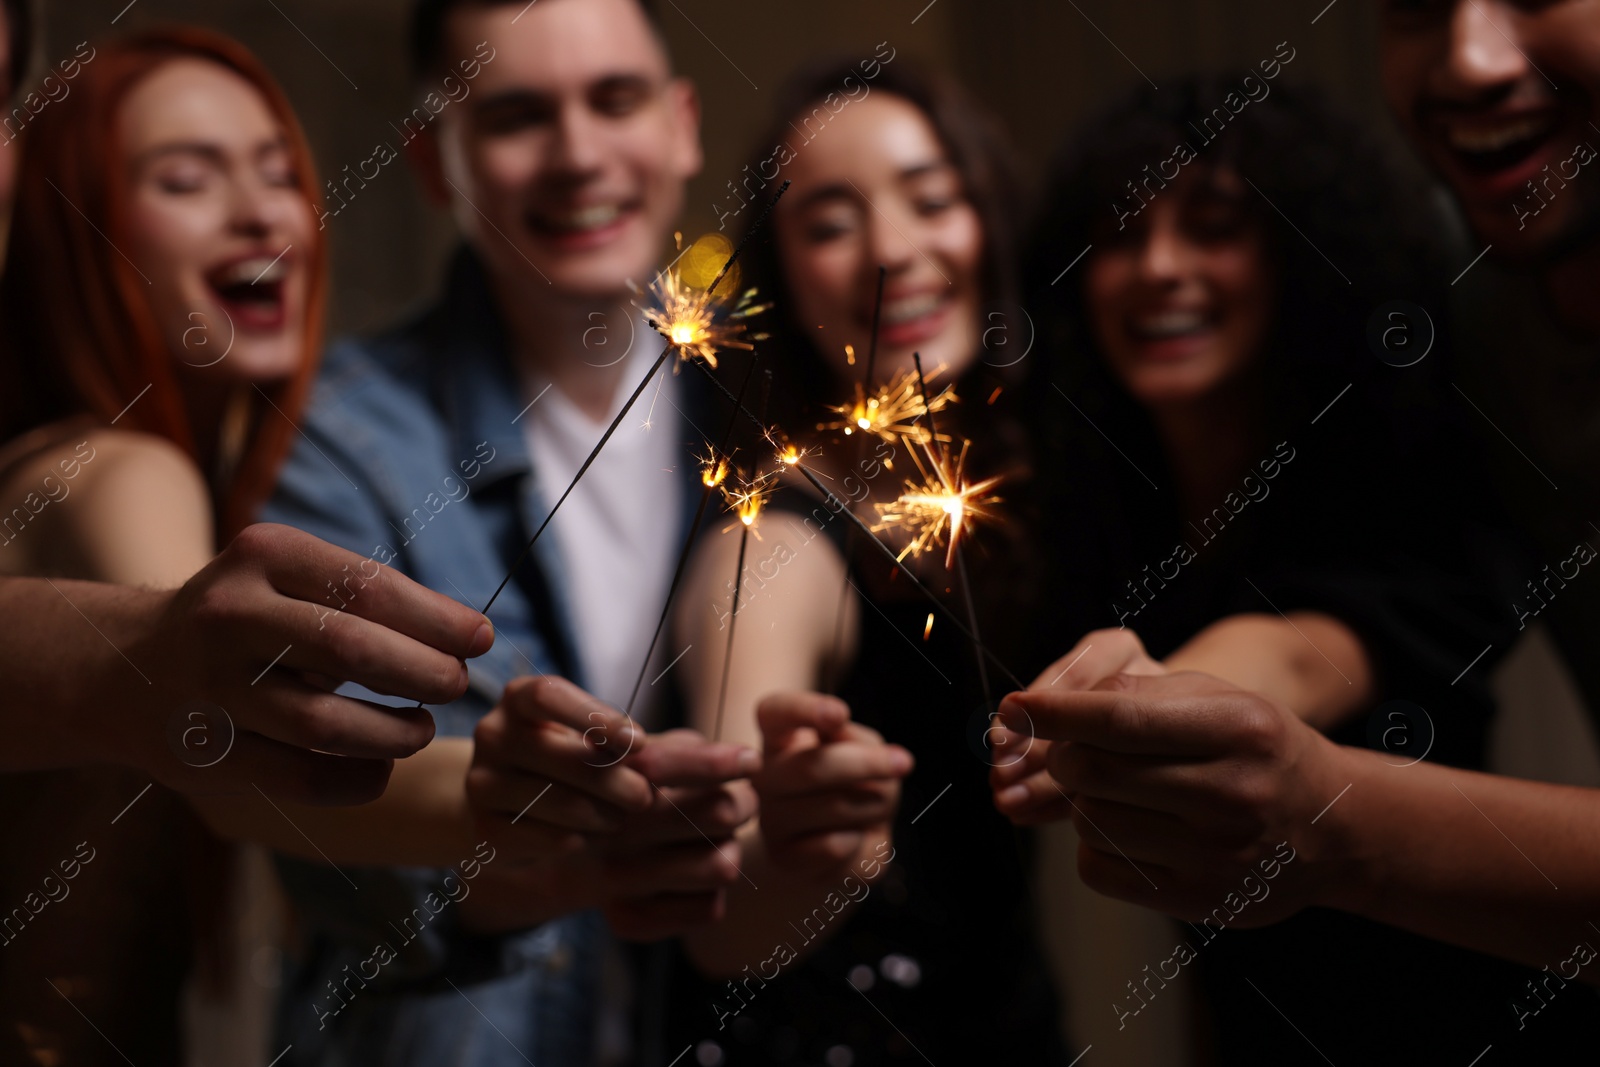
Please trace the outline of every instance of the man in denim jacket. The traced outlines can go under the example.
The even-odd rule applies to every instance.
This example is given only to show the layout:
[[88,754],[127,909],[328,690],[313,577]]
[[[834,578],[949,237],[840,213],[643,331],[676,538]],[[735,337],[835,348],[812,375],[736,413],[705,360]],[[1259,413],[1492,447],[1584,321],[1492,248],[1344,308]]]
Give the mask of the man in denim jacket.
[[[750,811],[726,784],[754,769],[754,754],[678,735],[636,736],[606,706],[627,703],[691,511],[694,404],[678,394],[689,381],[663,377],[629,417],[493,604],[496,646],[472,665],[468,696],[434,712],[441,738],[477,736],[468,790],[485,844],[455,870],[354,868],[283,859],[279,866],[307,927],[308,956],[283,992],[280,1031],[293,1063],[553,1065],[593,1063],[607,933],[596,905],[625,933],[658,938],[715,916],[721,886],[738,874],[731,831]],[[630,302],[630,285],[650,282],[699,159],[697,101],[690,83],[672,75],[664,47],[641,0],[552,0],[536,5],[478,0],[422,0],[412,29],[420,105],[398,128],[429,192],[450,207],[466,238],[437,305],[384,337],[333,345],[269,515],[363,554],[476,607],[488,601],[659,349]],[[363,187],[348,175],[329,183],[326,225]],[[330,610],[360,596],[360,584],[330,575]],[[529,674],[571,678],[595,696],[562,682],[512,682]],[[635,709],[648,721],[655,685]],[[631,813],[620,846],[618,812]]]

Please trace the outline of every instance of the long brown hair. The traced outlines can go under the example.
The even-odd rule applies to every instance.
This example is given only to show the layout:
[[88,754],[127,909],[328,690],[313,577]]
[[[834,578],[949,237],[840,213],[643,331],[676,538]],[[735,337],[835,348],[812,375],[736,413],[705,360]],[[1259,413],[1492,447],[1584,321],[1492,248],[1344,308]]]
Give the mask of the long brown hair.
[[[800,69],[779,91],[772,121],[740,175],[740,238],[750,238],[740,261],[744,281],[777,306],[758,322],[771,338],[758,345],[763,366],[773,368],[773,385],[768,402],[769,420],[805,444],[812,440],[826,404],[839,403],[844,390],[816,344],[816,329],[798,320],[775,229],[769,225],[752,234],[752,226],[785,177],[775,146],[786,145],[795,156],[805,151],[799,126],[832,96],[863,84],[867,63],[828,58]],[[1028,580],[1039,553],[1034,523],[1029,438],[1023,423],[1020,385],[1026,368],[1019,362],[985,361],[982,350],[954,384],[965,402],[939,419],[939,431],[974,438],[979,448],[969,470],[976,478],[1003,474],[1007,514],[1014,520],[989,531],[986,547],[969,558],[983,596],[984,633],[1003,648],[1033,609],[1029,600],[1037,585]],[[997,309],[1016,326],[1021,220],[1026,214],[1028,192],[1003,129],[955,80],[906,56],[877,65],[870,92],[890,94],[914,105],[928,121],[961,178],[964,194],[979,217],[983,234],[983,255],[979,278],[984,309]]]
[[[316,211],[321,202],[309,147],[288,100],[266,69],[246,48],[227,37],[198,28],[171,26],[101,44],[84,65],[69,95],[53,104],[26,130],[7,268],[0,282],[0,435],[7,437],[64,417],[86,414],[107,425],[120,415],[119,425],[165,438],[198,459],[199,453],[172,352],[147,297],[148,285],[122,253],[128,218],[127,160],[116,133],[118,107],[138,82],[170,61],[191,58],[213,62],[241,76],[259,92],[285,133],[300,193]],[[302,362],[290,379],[262,386],[252,398],[252,431],[233,476],[214,501],[219,537],[225,540],[249,522],[272,488],[315,372],[324,314],[327,270],[326,244],[319,231],[307,252],[309,279]]]
[[[997,121],[973,101],[957,81],[906,56],[878,66],[870,91],[887,93],[913,104],[927,119],[961,178],[964,192],[979,218],[985,239],[980,279],[985,307],[1013,307],[1018,295],[1019,232],[1028,197],[1008,140]],[[774,231],[770,226],[755,234],[742,255],[743,277],[777,306],[761,323],[773,338],[760,349],[769,356],[766,366],[778,365],[772,410],[778,425],[792,424],[794,433],[815,420],[824,403],[837,402],[838,385],[814,344],[815,329],[795,319]],[[770,179],[768,168],[778,155],[775,146],[794,143],[799,122],[851,82],[863,83],[861,64],[830,56],[802,68],[779,89],[773,118],[740,174],[738,200],[724,193],[724,203],[751,200],[737,211],[743,238],[785,177],[781,165]],[[988,396],[994,388],[1020,378],[1020,372],[986,367],[981,362],[970,371],[963,395]]]

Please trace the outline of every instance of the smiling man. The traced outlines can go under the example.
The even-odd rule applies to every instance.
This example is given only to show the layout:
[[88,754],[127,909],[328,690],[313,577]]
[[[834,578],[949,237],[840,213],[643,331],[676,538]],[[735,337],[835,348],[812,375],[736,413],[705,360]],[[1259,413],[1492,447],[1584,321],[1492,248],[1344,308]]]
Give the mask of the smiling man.
[[1499,258],[1544,274],[1564,318],[1591,331],[1600,328],[1600,306],[1580,290],[1600,278],[1600,177],[1595,167],[1600,143],[1595,93],[1600,92],[1600,7],[1586,0],[1509,3],[1504,0],[1389,0],[1383,6],[1382,79],[1391,109],[1424,158],[1451,187],[1473,231]]
[[[412,56],[418,100],[447,96],[464,70],[473,81],[406,144],[426,191],[453,216],[464,238],[435,306],[383,336],[334,345],[270,513],[475,605],[494,599],[495,647],[475,665],[468,696],[436,711],[440,737],[415,766],[402,766],[384,803],[444,794],[447,810],[472,810],[472,832],[492,850],[460,904],[445,908],[374,975],[374,944],[401,944],[390,927],[453,882],[449,871],[415,868],[404,846],[349,872],[362,901],[332,864],[283,860],[286,881],[309,922],[308,959],[283,992],[281,1038],[294,1046],[285,1064],[589,1064],[598,1060],[601,1010],[620,986],[600,979],[609,946],[599,910],[623,936],[662,937],[716,916],[739,857],[731,831],[749,817],[749,794],[728,785],[756,769],[755,753],[677,732],[636,736],[608,706],[627,707],[665,597],[698,477],[689,458],[689,380],[664,375],[607,444],[525,560],[522,554],[661,348],[631,301],[653,279],[700,158],[698,101],[690,82],[674,75],[654,18],[642,0],[422,0],[413,15]],[[660,718],[662,686],[647,686],[633,711],[647,724]],[[662,676],[674,651],[661,648],[647,678]],[[311,828],[338,861],[341,845]]]

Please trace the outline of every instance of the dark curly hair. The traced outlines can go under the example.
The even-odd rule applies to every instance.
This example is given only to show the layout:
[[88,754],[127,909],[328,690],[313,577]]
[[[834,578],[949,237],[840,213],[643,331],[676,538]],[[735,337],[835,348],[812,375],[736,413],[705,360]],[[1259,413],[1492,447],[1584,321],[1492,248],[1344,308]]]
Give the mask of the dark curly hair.
[[[1050,383],[1059,383],[1114,440],[1132,437],[1148,455],[1154,439],[1147,418],[1110,372],[1091,333],[1081,264],[1059,285],[1061,270],[1125,209],[1139,207],[1129,191],[1130,178],[1141,188],[1146,166],[1171,157],[1177,144],[1188,144],[1196,153],[1183,175],[1230,170],[1256,187],[1249,207],[1264,234],[1271,273],[1278,290],[1264,361],[1274,430],[1311,419],[1346,384],[1370,384],[1407,405],[1425,404],[1446,362],[1447,338],[1438,336],[1428,362],[1402,376],[1373,356],[1366,339],[1367,320],[1380,305],[1398,299],[1443,312],[1450,274],[1435,235],[1443,228],[1422,185],[1407,181],[1364,128],[1333,109],[1313,90],[1271,82],[1269,94],[1248,104],[1209,142],[1198,131],[1210,119],[1207,136],[1218,126],[1212,116],[1246,79],[1199,75],[1165,82],[1159,93],[1143,87],[1090,122],[1062,151],[1048,184],[1048,201],[1027,256],[1027,306],[1038,316],[1051,359],[1036,361],[1032,383],[1046,423],[1059,421],[1064,408]],[[1433,325],[1442,332],[1445,316],[1438,314]]]
[[[1129,199],[1128,182],[1184,142],[1197,150],[1182,172],[1200,178],[1224,169],[1237,175],[1262,240],[1274,291],[1271,320],[1254,364],[1253,412],[1264,441],[1305,444],[1296,474],[1278,485],[1273,504],[1239,512],[1238,529],[1195,564],[1198,572],[1136,614],[1141,635],[1161,657],[1215,618],[1263,607],[1243,578],[1246,569],[1275,593],[1276,606],[1330,611],[1355,627],[1372,648],[1380,675],[1416,692],[1452,675],[1450,648],[1474,645],[1472,626],[1484,616],[1482,584],[1464,578],[1481,570],[1495,517],[1481,483],[1469,412],[1450,393],[1451,349],[1445,312],[1451,276],[1438,236],[1449,231],[1441,205],[1395,168],[1369,132],[1331,108],[1313,91],[1281,84],[1239,109],[1213,140],[1196,131],[1244,80],[1197,76],[1133,94],[1082,129],[1062,154],[1028,261],[1028,304],[1041,321],[1048,354],[1031,368],[1028,421],[1040,461],[1042,510],[1057,541],[1053,604],[1085,601],[1085,631],[1124,617],[1111,598],[1133,603],[1117,584],[1199,533],[1182,512],[1174,469],[1153,419],[1110,369],[1090,324],[1085,265],[1062,270],[1139,203]],[[1428,310],[1436,333],[1426,359],[1404,368],[1388,364],[1368,341],[1376,311],[1399,299]]]

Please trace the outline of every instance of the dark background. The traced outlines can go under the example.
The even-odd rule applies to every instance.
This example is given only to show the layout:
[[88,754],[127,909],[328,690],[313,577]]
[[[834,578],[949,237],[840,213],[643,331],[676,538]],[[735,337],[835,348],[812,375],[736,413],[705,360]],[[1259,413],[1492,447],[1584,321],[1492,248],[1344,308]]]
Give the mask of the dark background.
[[[1157,84],[1177,72],[1252,68],[1285,41],[1299,53],[1282,77],[1324,84],[1331,95],[1387,131],[1391,125],[1378,94],[1375,63],[1376,5],[1367,0],[978,0],[817,0],[802,4],[723,0],[658,0],[677,67],[697,81],[704,106],[706,169],[691,189],[685,236],[716,228],[713,206],[742,168],[749,142],[767,122],[771,98],[790,69],[821,51],[866,59],[880,42],[956,73],[1006,123],[1027,163],[1038,171],[1072,123],[1147,76]],[[77,42],[170,20],[209,25],[243,40],[276,72],[307,127],[324,177],[368,157],[412,105],[403,56],[409,0],[133,0],[39,0],[44,27],[39,63],[70,55]],[[405,166],[397,160],[330,224],[335,262],[332,325],[335,332],[376,327],[431,290],[450,239],[449,220],[426,203]]]

